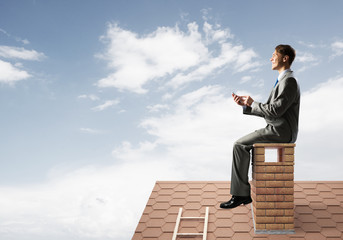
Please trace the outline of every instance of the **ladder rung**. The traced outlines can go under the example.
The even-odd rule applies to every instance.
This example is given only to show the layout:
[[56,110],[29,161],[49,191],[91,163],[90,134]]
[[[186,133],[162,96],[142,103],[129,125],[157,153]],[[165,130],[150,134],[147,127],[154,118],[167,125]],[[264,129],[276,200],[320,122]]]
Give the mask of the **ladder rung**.
[[177,233],[177,235],[184,236],[200,236],[204,234],[202,233]]
[[181,219],[205,219],[205,217],[181,217]]
[[[207,238],[208,216],[209,218],[209,207],[206,207],[205,217],[182,217],[182,208],[179,208],[179,212],[177,217],[173,235],[172,240],[176,240],[177,236],[203,236],[203,240],[206,240]],[[177,233],[180,223],[181,219],[204,219],[204,229],[202,233]]]

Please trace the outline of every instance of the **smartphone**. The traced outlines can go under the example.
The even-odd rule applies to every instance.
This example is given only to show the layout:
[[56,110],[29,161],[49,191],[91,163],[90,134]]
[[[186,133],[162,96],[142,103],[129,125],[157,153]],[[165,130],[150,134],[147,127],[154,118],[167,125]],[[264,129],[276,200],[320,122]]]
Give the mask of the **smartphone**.
[[[234,96],[237,96],[235,92],[233,90],[232,93]],[[240,103],[243,101],[239,100]]]

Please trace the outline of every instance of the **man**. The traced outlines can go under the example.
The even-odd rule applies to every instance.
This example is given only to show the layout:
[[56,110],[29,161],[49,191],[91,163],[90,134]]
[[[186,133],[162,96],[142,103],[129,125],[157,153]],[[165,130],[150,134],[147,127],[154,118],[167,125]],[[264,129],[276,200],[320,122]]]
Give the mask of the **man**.
[[290,45],[278,45],[275,50],[270,60],[272,63],[272,70],[277,70],[279,75],[274,87],[271,92],[267,102],[263,104],[254,100],[249,96],[240,96],[232,94],[234,100],[238,105],[243,106],[243,113],[262,117],[266,120],[267,126],[243,137],[236,141],[233,148],[233,154],[231,184],[231,192],[232,198],[227,202],[219,204],[221,208],[234,208],[242,204],[247,204],[252,202],[250,195],[250,185],[248,179],[248,174],[250,159],[250,151],[254,143],[293,143],[297,140],[300,99],[300,92],[299,87],[293,73],[290,69],[292,63],[295,57],[295,51]]

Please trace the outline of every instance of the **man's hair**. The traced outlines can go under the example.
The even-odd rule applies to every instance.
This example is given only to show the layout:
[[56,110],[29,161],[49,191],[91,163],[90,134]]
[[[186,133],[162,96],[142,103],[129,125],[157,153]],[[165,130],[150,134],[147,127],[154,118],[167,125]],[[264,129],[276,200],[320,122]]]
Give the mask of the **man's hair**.
[[289,64],[291,65],[294,60],[296,55],[296,51],[289,45],[285,45],[281,44],[277,46],[276,45],[275,50],[283,56],[286,56],[286,54],[289,58]]

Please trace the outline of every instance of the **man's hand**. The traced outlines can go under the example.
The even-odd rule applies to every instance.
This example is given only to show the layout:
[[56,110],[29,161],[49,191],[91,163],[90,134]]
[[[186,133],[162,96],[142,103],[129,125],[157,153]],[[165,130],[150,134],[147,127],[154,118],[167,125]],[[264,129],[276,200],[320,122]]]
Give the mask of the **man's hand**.
[[251,107],[251,106],[254,101],[250,96],[239,96],[233,93],[232,94],[233,99],[238,105],[243,106],[247,106]]

